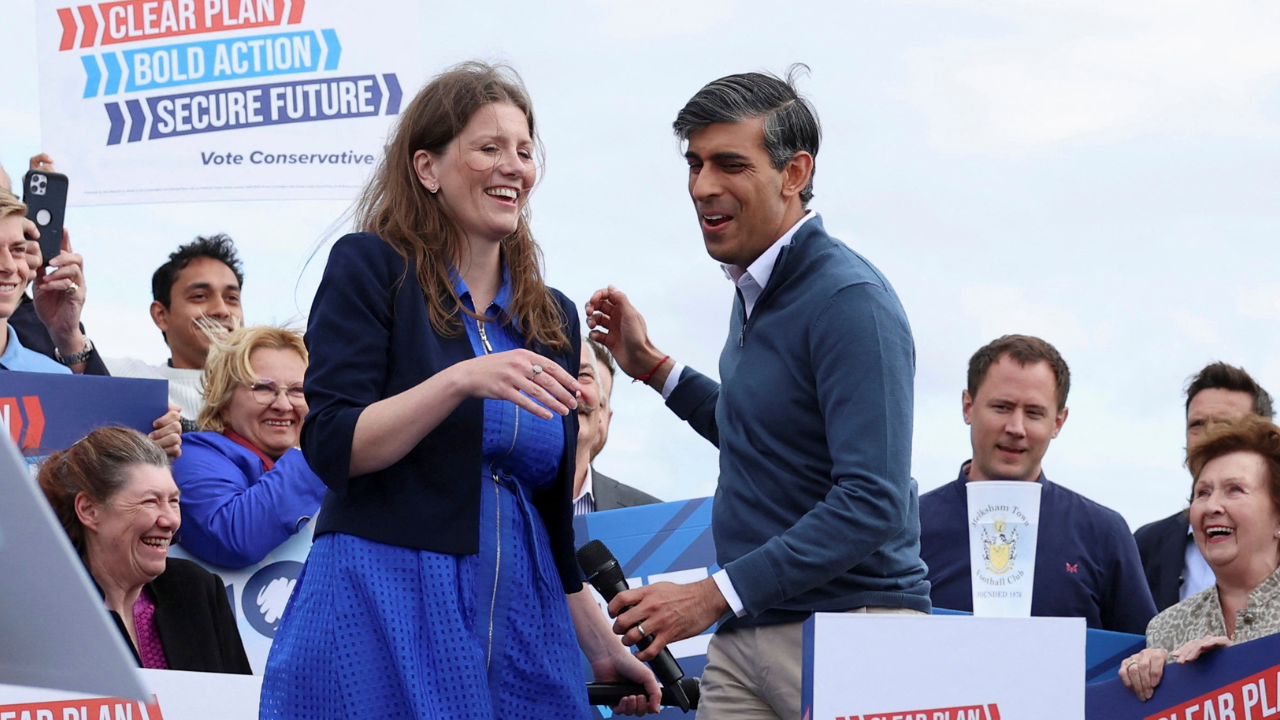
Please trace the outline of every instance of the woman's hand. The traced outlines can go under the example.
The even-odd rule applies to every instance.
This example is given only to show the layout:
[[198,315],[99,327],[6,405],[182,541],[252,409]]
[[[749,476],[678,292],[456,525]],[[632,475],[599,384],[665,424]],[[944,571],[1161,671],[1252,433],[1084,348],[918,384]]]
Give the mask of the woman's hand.
[[1172,661],[1182,664],[1195,660],[1206,652],[1216,649],[1231,646],[1233,642],[1226,636],[1208,636],[1192,640],[1179,647],[1172,655]]
[[1124,685],[1136,694],[1139,700],[1145,702],[1153,696],[1155,687],[1161,682],[1164,667],[1170,660],[1168,653],[1162,649],[1156,648],[1144,650],[1126,659],[1119,670],[1119,675]]
[[621,682],[630,681],[644,685],[648,696],[636,695],[626,697],[616,706],[611,709],[616,714],[642,716],[649,712],[658,713],[661,709],[661,687],[652,671],[628,652],[624,650],[591,662],[595,682]]
[[552,419],[552,411],[564,416],[577,407],[576,395],[580,389],[579,383],[554,361],[527,350],[519,349],[483,355],[452,366],[446,372],[456,373],[462,391],[469,397],[474,397],[507,400],[544,419]]

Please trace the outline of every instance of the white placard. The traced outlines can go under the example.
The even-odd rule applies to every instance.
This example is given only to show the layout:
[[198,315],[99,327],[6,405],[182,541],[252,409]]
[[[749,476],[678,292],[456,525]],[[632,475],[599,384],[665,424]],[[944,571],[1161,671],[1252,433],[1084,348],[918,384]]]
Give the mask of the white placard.
[[217,720],[258,718],[261,677],[243,675],[143,669],[139,672],[154,691],[153,701],[149,703],[84,694],[0,684],[0,720],[94,720],[102,718],[127,718],[131,720]]
[[1003,618],[817,613],[805,624],[805,642],[802,717],[809,720],[1084,720],[1086,622],[1081,618]]
[[989,481],[966,482],[973,605],[973,615],[983,617],[1030,617],[1038,536],[1041,487],[1036,481]]
[[36,0],[42,143],[70,180],[70,205],[221,200],[288,199],[352,199],[379,158],[387,127],[424,81],[419,2],[387,0],[374,4],[336,0],[101,0],[86,4],[55,0]]

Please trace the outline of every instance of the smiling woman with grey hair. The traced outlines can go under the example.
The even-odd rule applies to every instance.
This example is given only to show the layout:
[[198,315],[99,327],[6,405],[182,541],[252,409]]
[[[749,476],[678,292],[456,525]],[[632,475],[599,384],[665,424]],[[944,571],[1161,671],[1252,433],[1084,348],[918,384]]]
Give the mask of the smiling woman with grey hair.
[[142,434],[127,428],[107,427],[95,430],[68,449],[48,456],[38,473],[39,484],[105,600],[105,604],[140,665],[145,668],[252,674],[224,585],[218,577],[192,562],[168,557],[168,549],[181,524],[178,489],[172,477],[164,450]]
[[1144,701],[1152,697],[1168,663],[1186,664],[1210,651],[1280,633],[1280,427],[1254,414],[1210,428],[1206,435],[1188,450],[1187,465],[1194,479],[1191,497],[1190,519],[1195,542],[1215,576],[1215,584],[1156,615],[1147,628],[1147,649],[1125,660],[1119,672],[1122,682]]

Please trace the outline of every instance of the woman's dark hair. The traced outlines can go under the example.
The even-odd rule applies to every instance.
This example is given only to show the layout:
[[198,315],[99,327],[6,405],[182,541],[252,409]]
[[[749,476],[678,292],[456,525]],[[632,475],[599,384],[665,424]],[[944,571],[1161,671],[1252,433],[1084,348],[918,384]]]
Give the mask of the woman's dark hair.
[[[1186,464],[1194,480],[1197,480],[1208,463],[1217,458],[1236,452],[1251,452],[1262,457],[1269,476],[1267,483],[1273,505],[1280,514],[1280,428],[1267,419],[1252,414],[1233,420],[1210,424],[1204,437],[1188,449]],[[1194,501],[1194,481],[1191,494]]]
[[53,453],[42,464],[37,477],[38,483],[79,554],[83,557],[86,551],[85,530],[76,512],[75,501],[79,494],[84,493],[101,505],[107,503],[128,483],[128,468],[139,465],[150,465],[163,468],[170,468],[169,459],[161,448],[146,436],[134,430],[121,427],[104,427],[95,430],[66,450]]
[[[386,147],[386,153],[359,198],[355,212],[356,227],[378,235],[417,267],[417,279],[425,294],[432,326],[440,335],[455,336],[463,332],[459,311],[478,318],[461,304],[450,278],[450,270],[462,256],[466,243],[463,232],[438,195],[428,192],[421,184],[414,167],[414,154],[421,150],[443,155],[479,109],[495,103],[509,103],[523,112],[540,156],[542,151],[528,94],[516,72],[509,67],[473,61],[459,64],[435,77],[419,91],[400,116]],[[570,347],[562,310],[542,280],[542,254],[529,228],[528,203],[524,204],[515,232],[502,240],[502,251],[512,287],[512,319],[524,337],[560,351]]]
[[169,259],[154,272],[152,280],[153,301],[159,302],[166,308],[170,308],[172,288],[177,279],[179,273],[195,259],[208,257],[223,263],[233,272],[239,286],[243,287],[244,282],[242,265],[233,242],[229,236],[220,233],[207,237],[201,236],[189,243],[182,245],[169,255]]
[[802,205],[807,206],[813,195],[813,175],[816,171],[816,159],[821,139],[821,128],[815,107],[796,90],[796,77],[809,68],[798,62],[790,66],[785,79],[766,73],[749,73],[730,75],[711,82],[698,91],[679,112],[672,126],[676,134],[682,141],[687,141],[692,133],[713,123],[738,122],[758,117],[764,118],[764,147],[775,170],[782,170],[798,152],[805,151],[815,158],[815,166],[807,184],[800,194]]

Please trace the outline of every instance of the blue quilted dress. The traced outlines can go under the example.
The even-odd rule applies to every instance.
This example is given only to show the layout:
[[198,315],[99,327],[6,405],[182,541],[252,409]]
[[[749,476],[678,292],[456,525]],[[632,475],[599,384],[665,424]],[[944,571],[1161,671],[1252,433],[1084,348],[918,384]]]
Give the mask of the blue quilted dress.
[[[562,419],[543,420],[506,401],[485,400],[481,486],[479,554],[451,555],[387,545],[336,532],[317,537],[274,639],[263,681],[260,717],[289,719],[406,718],[462,720],[589,719],[583,674],[566,598],[554,562],[546,529],[531,502],[531,492],[555,479],[565,443]],[[475,319],[462,317],[476,355],[522,348],[519,337],[498,322],[484,323],[483,336]],[[505,276],[503,287],[485,315],[495,318],[507,312],[512,292]],[[460,279],[456,279],[459,296],[471,308],[470,293]]]

